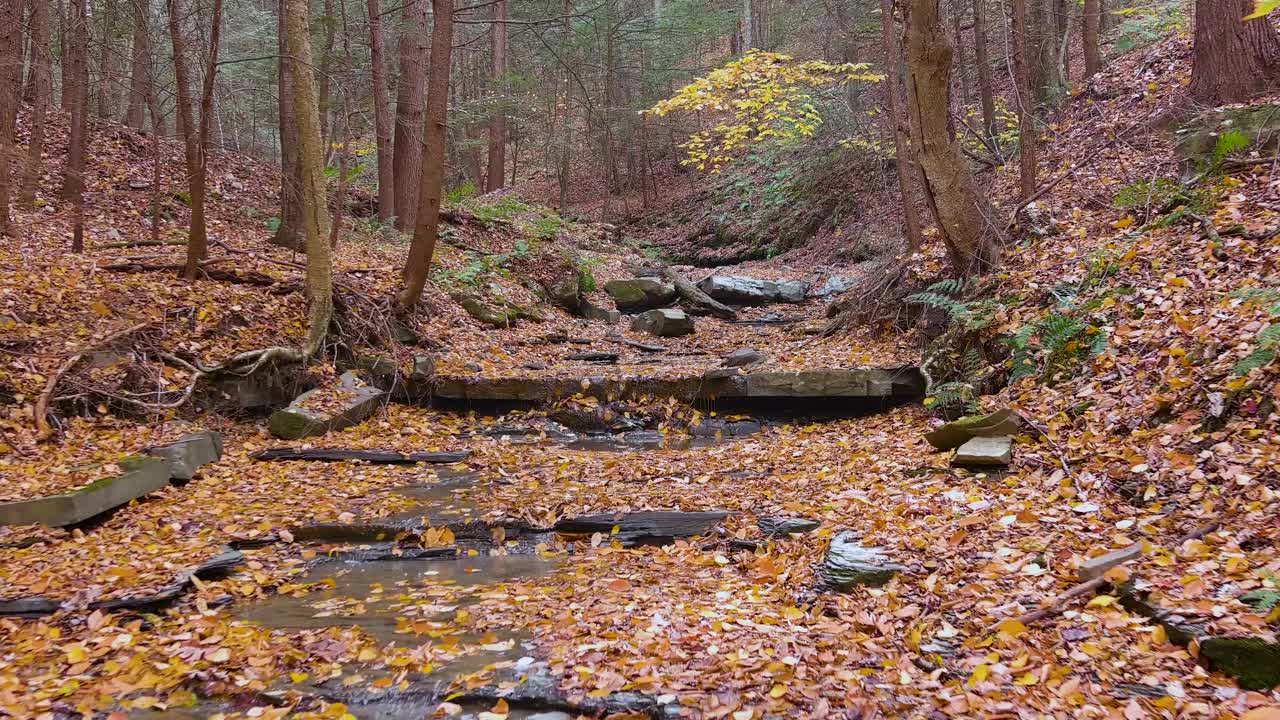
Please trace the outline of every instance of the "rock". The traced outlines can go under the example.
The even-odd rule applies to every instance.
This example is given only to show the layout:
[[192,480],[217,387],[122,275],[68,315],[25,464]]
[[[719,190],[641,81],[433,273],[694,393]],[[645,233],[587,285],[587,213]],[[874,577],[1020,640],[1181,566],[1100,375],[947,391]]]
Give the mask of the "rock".
[[[558,533],[582,534],[602,533],[616,538],[625,544],[648,544],[669,543],[675,539],[705,534],[727,517],[727,512],[638,511],[626,513],[601,513],[563,519],[552,528]],[[612,533],[615,526],[619,532]]]
[[613,325],[619,323],[621,319],[621,313],[617,310],[608,310],[599,307],[584,299],[581,305],[582,316],[589,320],[603,321],[607,324]]
[[408,399],[415,402],[427,399],[431,396],[435,381],[436,363],[433,355],[429,353],[415,353],[412,358],[411,370],[405,381],[405,393]]
[[757,519],[757,526],[766,536],[800,534],[811,532],[819,528],[821,524],[817,521],[805,518],[801,518],[777,516],[768,516]]
[[170,464],[166,458],[136,455],[123,459],[118,463],[124,472],[119,476],[104,478],[72,492],[29,500],[0,503],[0,525],[21,525],[40,524],[52,527],[72,525],[120,506],[167,485],[170,479]]
[[166,459],[169,463],[171,479],[188,480],[193,478],[197,469],[203,465],[215,462],[221,458],[223,449],[223,440],[220,433],[209,431],[199,431],[185,436],[171,443],[151,448],[146,452],[150,455]]
[[576,268],[569,267],[557,277],[543,286],[549,301],[554,305],[563,309],[572,314],[580,314],[582,309],[583,295],[581,287],[582,283],[582,272]]
[[823,285],[812,293],[814,297],[825,298],[841,294],[848,291],[854,287],[854,280],[848,279],[833,275],[827,279]]
[[1175,134],[1177,155],[1182,158],[1187,166],[1186,170],[1191,174],[1207,169],[1222,158],[1218,157],[1221,138],[1229,132],[1237,140],[1242,140],[1241,146],[1232,145],[1229,156],[1239,152],[1257,152],[1263,157],[1272,157],[1280,143],[1280,104],[1261,103],[1254,105],[1231,109],[1216,109],[1207,111],[1184,125]]
[[689,427],[690,434],[696,437],[710,437],[721,436],[736,437],[749,435],[759,432],[762,426],[757,420],[743,420],[730,422],[717,418],[703,418],[700,424]]
[[150,182],[145,180],[136,180],[130,180],[128,185],[131,190],[137,191],[150,189],[152,186]]
[[840,592],[847,592],[858,586],[879,587],[889,582],[896,574],[905,570],[904,566],[891,562],[881,549],[862,546],[856,540],[854,534],[848,531],[842,531],[833,536],[819,571],[819,578],[825,588]]
[[269,429],[274,436],[286,439],[293,439],[324,434],[360,423],[376,412],[381,404],[385,395],[383,391],[373,387],[359,385],[355,375],[345,372],[341,377],[337,397],[331,398],[333,409],[308,409],[308,402],[327,396],[331,389],[325,388],[308,391],[297,398],[287,407],[272,414],[269,421]]
[[250,458],[260,461],[306,461],[329,462],[356,461],[367,462],[371,464],[388,464],[397,465],[423,463],[450,464],[464,461],[470,456],[470,451],[402,453],[398,451],[370,449],[355,450],[336,448],[308,448],[304,449],[284,448],[271,448],[254,453]]
[[759,363],[764,361],[764,356],[754,349],[748,348],[740,348],[724,356],[722,364],[727,367],[743,367]]
[[1091,580],[1105,575],[1107,571],[1126,562],[1140,558],[1142,554],[1141,546],[1137,543],[1128,547],[1106,553],[1102,555],[1085,560],[1080,566],[1077,572],[1077,576],[1082,582]]
[[1022,424],[1022,418],[1009,408],[1003,408],[986,415],[964,417],[945,424],[925,434],[925,438],[931,445],[939,450],[949,450],[957,448],[976,437],[997,437],[1017,434]]
[[790,303],[798,303],[803,301],[809,287],[807,283],[800,281],[770,281],[738,276],[729,276],[713,275],[697,283],[697,287],[713,299],[723,303],[738,305],[762,305],[781,302]]
[[575,353],[565,356],[565,360],[602,363],[607,364],[616,364],[619,359],[619,353],[601,352],[583,352],[579,353]]
[[917,372],[877,369],[855,368],[750,373],[744,376],[747,397],[882,397],[894,395],[918,396],[923,394],[923,380]]
[[1000,467],[1007,466],[1011,461],[1012,437],[974,437],[957,449],[951,461],[952,466]]
[[673,337],[694,333],[694,321],[684,311],[673,309],[656,309],[647,311],[633,319],[632,330],[638,332],[645,332],[660,337]]
[[652,277],[642,277],[625,280],[616,280],[605,283],[604,290],[613,300],[620,311],[627,312],[644,311],[668,305],[676,299],[676,290],[674,286]]

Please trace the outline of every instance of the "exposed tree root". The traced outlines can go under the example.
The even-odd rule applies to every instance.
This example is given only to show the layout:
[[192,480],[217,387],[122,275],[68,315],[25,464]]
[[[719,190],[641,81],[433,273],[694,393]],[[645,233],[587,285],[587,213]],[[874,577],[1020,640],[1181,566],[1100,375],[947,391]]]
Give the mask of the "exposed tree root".
[[670,268],[662,268],[662,276],[676,288],[678,294],[693,310],[711,315],[724,320],[732,321],[737,319],[737,313],[731,308],[715,300],[701,290],[687,278]]
[[150,322],[144,322],[130,327],[110,335],[92,346],[86,348],[67,358],[59,368],[49,379],[37,400],[35,408],[35,422],[37,430],[37,441],[44,441],[51,437],[53,433],[47,417],[49,409],[49,405],[59,381],[87,354],[150,325]]

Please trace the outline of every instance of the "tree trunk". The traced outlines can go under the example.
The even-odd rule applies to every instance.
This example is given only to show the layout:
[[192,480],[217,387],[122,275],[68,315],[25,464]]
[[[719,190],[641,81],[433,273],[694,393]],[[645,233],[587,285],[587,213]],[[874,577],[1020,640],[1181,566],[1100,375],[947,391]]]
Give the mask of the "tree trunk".
[[974,17],[975,61],[977,71],[980,101],[982,110],[984,130],[990,142],[994,144],[997,133],[995,115],[994,95],[989,53],[986,20],[986,0],[973,0]]
[[[332,0],[324,0],[325,23],[324,28],[324,43],[319,61],[319,94],[318,98],[320,131],[322,140],[329,137],[329,109],[331,104],[330,91],[330,81],[336,24],[333,9]],[[321,152],[322,158],[326,151],[322,148]]]
[[496,88],[502,91],[500,105],[491,117],[489,129],[488,164],[485,190],[492,193],[505,185],[506,111],[506,104],[507,38],[507,11],[506,0],[498,0],[492,7],[494,24],[491,29],[491,76]]
[[906,25],[909,101],[912,135],[923,173],[926,191],[930,196],[955,271],[964,276],[993,269],[1000,261],[990,221],[991,209],[985,197],[979,194],[960,149],[949,128],[949,90],[953,52],[940,16],[938,0],[911,0]]
[[922,236],[920,222],[916,206],[916,193],[913,181],[914,159],[904,133],[905,119],[903,115],[903,100],[900,89],[901,63],[898,37],[895,31],[894,0],[881,0],[882,43],[886,61],[888,87],[886,92],[897,160],[896,165],[900,191],[908,250],[913,253],[922,246]]
[[18,156],[15,133],[17,109],[21,99],[22,87],[23,49],[22,26],[24,0],[0,0],[0,235],[10,235],[10,202],[12,187],[12,167]]
[[42,162],[46,117],[51,100],[52,88],[52,66],[51,61],[49,4],[44,0],[32,0],[31,21],[33,85],[34,89],[30,140],[18,203],[23,209],[32,209],[34,203]]
[[425,286],[438,237],[443,175],[453,34],[453,0],[432,0],[434,23],[431,38],[432,48],[426,114],[427,123],[423,153],[420,203],[415,230],[404,274],[405,285],[398,299],[401,308],[413,307],[418,301]]
[[212,103],[221,25],[222,0],[214,0],[207,65],[201,94],[201,114],[198,125],[193,116],[194,110],[190,90],[192,77],[179,15],[178,0],[168,0],[170,32],[172,40],[179,112],[185,148],[191,216],[185,264],[181,274],[184,279],[195,280],[200,264],[207,254],[207,231],[205,217],[206,162],[210,128],[212,117]]
[[61,197],[72,205],[73,219],[72,252],[82,253],[84,249],[83,197],[85,186],[85,171],[87,148],[88,83],[88,45],[87,0],[72,0],[66,25],[68,38],[64,43],[68,53],[64,60],[64,82],[70,81],[70,88],[64,91],[64,96],[69,101],[71,114],[69,148]]
[[955,63],[957,80],[960,93],[958,109],[962,109],[969,103],[970,93],[967,76],[963,29],[963,7],[962,0],[954,0],[951,6],[952,10],[953,33],[955,40],[955,52],[956,58]]
[[1021,197],[1025,199],[1035,192],[1037,163],[1036,154],[1036,132],[1033,114],[1034,100],[1031,94],[1028,63],[1027,15],[1026,0],[1014,0],[1013,6],[1012,29],[1014,52],[1015,82],[1017,93],[1017,110],[1020,128],[1019,144],[1020,164]]
[[367,0],[368,7],[373,94],[378,171],[378,186],[379,218],[385,223],[396,216],[394,187],[393,142],[393,124],[389,96],[380,0]]
[[97,97],[98,105],[98,118],[109,119],[114,116],[115,57],[114,52],[116,44],[115,36],[115,0],[105,0],[105,11],[102,21],[102,36],[100,48],[99,66],[100,78]]
[[63,0],[57,0],[57,4],[59,23],[59,49],[61,82],[60,93],[60,108],[65,112],[70,112],[74,103],[74,93],[75,81],[73,77],[74,71],[73,51],[70,37],[73,5],[79,0],[71,0],[71,7]]
[[1084,80],[1087,80],[1101,70],[1101,57],[1099,44],[1100,22],[1101,18],[1099,0],[1084,0],[1083,19],[1083,46],[1085,66],[1084,71]]
[[1246,101],[1257,95],[1280,86],[1280,40],[1268,17],[1246,20],[1241,19],[1253,12],[1254,0],[1196,0],[1192,76],[1189,92],[1192,99],[1204,105],[1213,106]]
[[302,212],[301,230],[307,251],[306,276],[308,307],[308,333],[303,354],[310,356],[317,354],[322,348],[333,315],[331,250],[329,243],[325,180],[321,145],[322,141],[316,95],[306,0],[283,0],[283,19],[288,53],[293,60],[292,79],[293,116],[296,123],[301,183],[298,194]]
[[393,151],[395,202],[397,212],[396,227],[402,230],[417,229],[416,221],[422,177],[423,143],[425,126],[426,68],[428,61],[428,35],[427,0],[408,0],[403,11],[407,14],[405,27],[399,39],[399,47],[401,67],[397,87],[396,120]]
[[755,35],[753,25],[753,5],[752,0],[742,0],[741,20],[742,36],[741,50],[744,55],[755,47]]
[[131,0],[133,15],[133,42],[131,64],[129,97],[125,120],[125,124],[141,130],[145,125],[146,100],[150,83],[149,13],[148,0]]
[[302,232],[302,210],[299,198],[301,183],[295,102],[293,96],[295,85],[293,77],[296,63],[288,51],[284,0],[280,0],[278,22],[278,98],[279,138],[281,158],[280,221],[270,241],[272,244],[298,251],[305,251],[305,244]]

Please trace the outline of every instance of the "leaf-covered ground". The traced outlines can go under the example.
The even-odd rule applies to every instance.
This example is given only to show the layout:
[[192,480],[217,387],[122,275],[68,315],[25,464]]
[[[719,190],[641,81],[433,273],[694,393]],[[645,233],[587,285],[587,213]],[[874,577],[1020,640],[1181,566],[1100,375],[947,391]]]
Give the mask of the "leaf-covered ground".
[[[333,676],[341,683],[392,693],[416,674],[481,651],[486,632],[525,631],[570,695],[588,697],[625,689],[675,697],[691,717],[979,717],[1214,718],[1238,716],[1280,703],[1277,692],[1248,691],[1205,667],[1149,620],[1122,609],[1111,594],[1080,596],[1037,622],[1012,620],[1072,588],[1083,559],[1141,542],[1144,555],[1118,572],[1151,588],[1154,601],[1223,633],[1276,637],[1276,614],[1244,604],[1246,593],[1278,584],[1280,534],[1280,375],[1274,362],[1238,372],[1272,318],[1240,293],[1280,276],[1280,227],[1271,162],[1215,177],[1205,223],[1189,217],[1136,231],[1150,219],[1112,201],[1126,184],[1178,172],[1167,136],[1143,124],[1187,78],[1184,41],[1172,41],[1112,66],[1092,91],[1075,96],[1047,134],[1046,176],[1074,169],[1046,198],[1062,232],[1016,245],[999,274],[992,331],[1009,335],[1052,314],[1078,320],[1082,344],[1103,333],[1101,353],[1050,373],[1016,381],[984,406],[1012,405],[1035,425],[1018,440],[1009,474],[954,471],[921,437],[937,421],[921,406],[839,421],[774,423],[758,434],[685,450],[602,452],[490,437],[481,432],[505,420],[401,406],[311,445],[410,451],[470,449],[465,466],[481,480],[450,495],[487,519],[521,518],[539,526],[583,512],[647,509],[728,510],[727,537],[625,549],[606,536],[553,540],[537,550],[565,561],[545,576],[467,589],[421,580],[396,590],[406,623],[391,645],[351,628],[275,631],[237,619],[235,610],[277,594],[308,594],[298,575],[324,549],[294,542],[288,530],[311,521],[345,522],[398,515],[414,505],[394,488],[433,480],[440,468],[253,461],[249,454],[276,445],[261,424],[192,418],[227,435],[227,455],[185,486],[170,487],[83,531],[11,530],[0,536],[0,587],[5,597],[43,596],[65,602],[65,610],[43,620],[0,619],[0,710],[16,717],[54,717],[188,706],[201,694],[241,699],[234,711],[253,718],[283,715],[293,706],[269,707],[262,691]],[[52,443],[34,444],[30,405],[65,357],[122,328],[152,320],[160,342],[215,362],[237,352],[301,338],[302,296],[223,282],[179,283],[162,273],[106,274],[95,266],[142,252],[171,263],[178,253],[148,247],[68,256],[57,212],[0,254],[0,307],[5,357],[0,383],[13,398],[3,418],[5,498],[63,489],[91,479],[90,467],[181,433],[181,422],[75,421]],[[611,367],[570,364],[567,347],[540,339],[555,332],[591,339],[593,350],[628,351],[604,338],[614,329],[547,310],[547,321],[499,331],[478,327],[439,289],[420,334],[442,342],[441,371],[508,375],[538,361],[552,374],[654,373],[709,365],[736,346],[754,346],[784,368],[914,362],[918,341],[859,334],[817,339],[796,330],[705,321],[692,338],[662,344],[707,353],[650,363],[638,353]],[[839,529],[851,529],[907,567],[887,586],[836,594],[815,591],[815,565]],[[246,563],[225,579],[202,581],[173,608],[146,614],[87,612],[88,602],[154,591],[233,541],[245,544]],[[110,226],[135,235],[114,185],[128,178],[128,142],[97,134],[90,247]],[[216,202],[217,236],[236,252],[234,267],[297,281],[285,251],[264,249],[262,223],[240,219],[238,202]],[[390,292],[403,243],[342,244],[339,263],[373,291]],[[772,541],[762,537],[754,521],[766,515],[806,516],[823,523],[813,534]],[[461,243],[510,252],[515,238],[467,225]],[[476,603],[446,622],[421,622],[421,606],[453,603],[465,594]],[[596,281],[624,276],[627,248],[597,253]],[[1012,197],[1015,171],[987,174],[997,198]],[[522,303],[534,300],[509,274],[489,277]],[[762,277],[784,276],[784,258],[750,268]],[[450,247],[441,264],[463,272],[472,261]],[[824,308],[813,303],[795,311],[816,324]],[[1185,543],[1177,539],[1211,522],[1219,528]],[[77,373],[134,371],[125,361]],[[735,549],[731,539],[760,541],[756,551]],[[462,682],[485,683],[492,669]],[[347,708],[317,708],[339,718]],[[932,249],[921,265],[941,262]]]

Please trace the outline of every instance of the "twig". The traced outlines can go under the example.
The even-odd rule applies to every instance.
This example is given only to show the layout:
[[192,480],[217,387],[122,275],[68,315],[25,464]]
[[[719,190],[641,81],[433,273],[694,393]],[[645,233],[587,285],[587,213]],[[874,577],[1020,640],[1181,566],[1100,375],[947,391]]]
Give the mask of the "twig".
[[72,369],[86,353],[93,351],[118,339],[150,325],[150,320],[130,327],[108,336],[94,345],[79,351],[66,359],[54,374],[49,378],[44,389],[38,398],[35,408],[35,420],[37,431],[37,441],[41,442],[52,436],[52,429],[48,422],[47,417],[49,404],[58,383],[64,375]]

